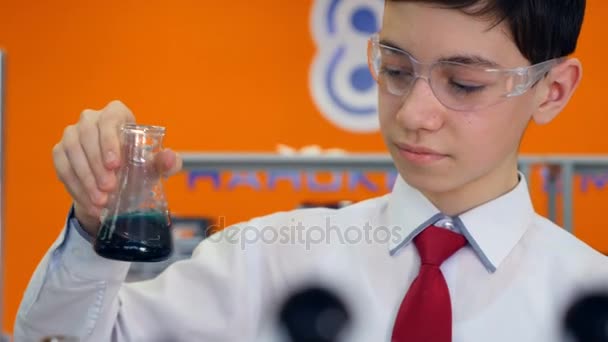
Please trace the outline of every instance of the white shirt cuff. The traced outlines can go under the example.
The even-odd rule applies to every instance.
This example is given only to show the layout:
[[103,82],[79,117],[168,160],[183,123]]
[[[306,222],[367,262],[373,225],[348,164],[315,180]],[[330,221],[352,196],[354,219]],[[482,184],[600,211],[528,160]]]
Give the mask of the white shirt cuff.
[[61,257],[63,265],[73,274],[92,280],[112,280],[121,282],[125,279],[131,264],[130,262],[118,261],[105,258],[100,256],[94,251],[92,243],[93,239],[80,228],[78,221],[74,218],[69,220],[65,238],[63,243]]

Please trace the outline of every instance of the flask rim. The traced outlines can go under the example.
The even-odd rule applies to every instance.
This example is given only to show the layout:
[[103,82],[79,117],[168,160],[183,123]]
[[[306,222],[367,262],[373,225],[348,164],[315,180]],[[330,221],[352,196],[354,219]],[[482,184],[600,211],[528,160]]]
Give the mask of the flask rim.
[[121,131],[127,131],[137,133],[147,134],[164,135],[166,130],[166,128],[162,126],[152,125],[147,125],[132,123],[126,123],[121,126]]

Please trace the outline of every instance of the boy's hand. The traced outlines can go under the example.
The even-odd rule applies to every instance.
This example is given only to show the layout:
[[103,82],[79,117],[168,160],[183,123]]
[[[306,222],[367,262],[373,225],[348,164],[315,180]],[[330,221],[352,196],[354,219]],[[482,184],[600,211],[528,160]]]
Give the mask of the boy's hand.
[[[120,167],[121,156],[119,130],[122,123],[135,122],[135,118],[130,110],[120,101],[113,101],[100,111],[92,110],[83,110],[79,122],[65,128],[61,141],[54,146],[53,151],[54,166],[58,177],[64,185],[74,201],[75,216],[83,227],[90,235],[95,237],[100,226],[100,215],[101,211],[107,203],[109,194],[117,187],[116,169]],[[160,172],[168,177],[181,170],[182,161],[179,155],[168,149],[158,153],[156,164]]]

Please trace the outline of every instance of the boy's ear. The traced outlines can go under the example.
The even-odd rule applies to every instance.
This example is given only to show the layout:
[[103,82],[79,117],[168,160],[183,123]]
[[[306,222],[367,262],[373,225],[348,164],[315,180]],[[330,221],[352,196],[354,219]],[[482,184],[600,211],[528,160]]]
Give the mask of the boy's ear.
[[569,101],[580,82],[582,77],[582,66],[579,60],[575,58],[569,58],[554,67],[543,81],[539,85],[543,85],[543,91],[539,93],[541,96],[540,100],[541,102],[537,110],[532,116],[533,120],[538,124],[545,124],[551,121],[562,111]]

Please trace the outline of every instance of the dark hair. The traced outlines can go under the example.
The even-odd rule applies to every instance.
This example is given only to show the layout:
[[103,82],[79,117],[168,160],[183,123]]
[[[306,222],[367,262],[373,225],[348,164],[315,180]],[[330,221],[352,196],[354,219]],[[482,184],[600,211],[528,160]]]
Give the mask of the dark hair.
[[513,39],[522,54],[533,64],[554,58],[563,57],[571,54],[575,51],[583,20],[586,5],[585,0],[387,0],[394,2],[402,1],[434,4],[442,8],[459,10],[468,15],[492,19],[496,25],[504,21],[509,25]]

